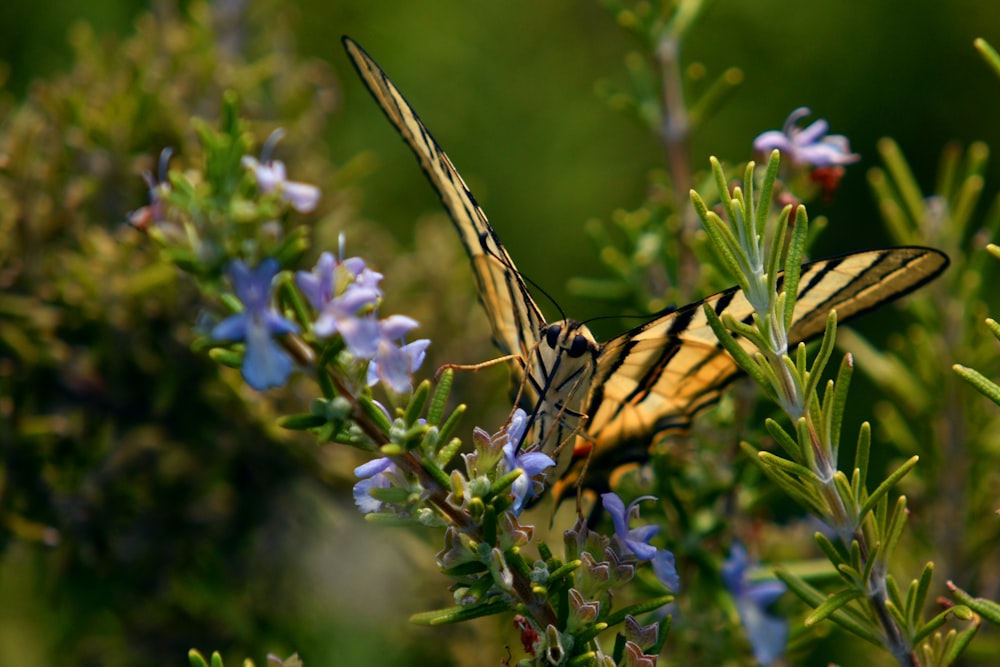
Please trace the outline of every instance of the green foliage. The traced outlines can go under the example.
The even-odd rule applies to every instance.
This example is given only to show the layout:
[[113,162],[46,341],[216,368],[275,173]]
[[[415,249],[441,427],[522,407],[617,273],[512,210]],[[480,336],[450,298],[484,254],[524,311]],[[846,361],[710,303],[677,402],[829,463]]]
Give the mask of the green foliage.
[[[201,653],[193,649],[188,654],[191,667],[224,667],[224,663],[221,655],[217,652],[213,652],[209,663],[205,660]],[[304,663],[299,659],[296,653],[283,660],[272,654],[267,655],[267,667],[302,667]],[[242,663],[242,667],[254,667],[255,663],[249,659],[245,659]]]
[[[277,499],[309,470],[298,446],[273,427],[271,401],[251,400],[204,357],[190,352],[191,330],[176,324],[191,320],[195,293],[140,235],[125,224],[125,212],[147,199],[140,172],[157,170],[149,155],[150,147],[173,146],[181,164],[201,154],[190,124],[191,115],[218,116],[226,89],[238,91],[261,136],[276,116],[286,123],[292,152],[321,128],[330,109],[330,74],[323,66],[298,60],[279,45],[252,62],[221,51],[208,6],[194,3],[187,18],[142,16],[132,37],[120,43],[98,39],[84,23],[72,29],[75,64],[71,72],[35,84],[23,104],[6,100],[0,139],[0,549],[10,563],[28,562],[49,610],[41,615],[51,659],[80,665],[100,654],[104,664],[173,664],[192,642],[233,643],[264,648],[258,626],[273,616],[278,590],[252,601],[242,597],[255,555],[248,536],[265,527]],[[334,177],[316,157],[306,163],[319,183]]]
[[[36,83],[23,104],[4,99],[0,132],[0,554],[17,575],[34,572],[20,599],[45,601],[36,617],[52,654],[69,663],[175,664],[189,645],[234,646],[256,654],[304,635],[321,647],[353,632],[352,618],[309,635],[307,592],[282,590],[280,577],[308,547],[283,542],[288,521],[277,503],[288,489],[316,479],[342,492],[353,461],[303,443],[291,431],[310,432],[322,443],[364,444],[349,427],[350,408],[326,379],[307,411],[292,394],[288,406],[245,393],[233,373],[217,370],[186,326],[197,304],[195,290],[168,265],[200,266],[196,246],[162,255],[123,222],[123,212],[146,201],[139,173],[156,171],[155,150],[172,145],[174,205],[204,199],[190,167],[235,135],[227,161],[209,168],[220,180],[233,176],[235,161],[280,123],[289,132],[281,150],[303,178],[324,188],[323,223],[266,250],[289,262],[302,254],[308,236],[331,248],[330,228],[354,223],[348,184],[371,164],[363,159],[332,173],[320,138],[335,95],[327,67],[293,56],[279,19],[218,31],[206,5],[194,3],[187,18],[143,16],[127,42],[102,41],[83,23],[72,30],[75,65],[71,73]],[[996,409],[948,372],[949,365],[996,403],[997,362],[994,313],[995,266],[982,250],[1000,225],[1000,205],[982,212],[988,153],[984,144],[946,148],[932,195],[920,188],[922,158],[908,166],[900,148],[888,139],[878,147],[887,166],[868,175],[894,242],[939,245],[955,262],[946,278],[893,314],[888,340],[872,342],[842,327],[837,338],[875,388],[875,426],[859,428],[852,465],[818,488],[808,427],[782,425],[738,391],[687,440],[660,443],[648,469],[621,476],[619,490],[660,495],[666,545],[677,552],[684,585],[666,654],[678,665],[750,660],[733,601],[718,582],[724,545],[741,539],[769,562],[809,610],[785,596],[776,608],[794,622],[789,661],[850,663],[888,641],[891,627],[913,643],[920,664],[950,664],[959,656],[991,663],[998,641],[986,632],[969,644],[982,619],[997,626],[995,561],[998,452]],[[641,45],[625,60],[626,86],[601,83],[599,94],[659,137],[670,161],[649,173],[646,201],[587,224],[609,278],[574,278],[572,291],[610,303],[603,311],[651,312],[728,285],[742,274],[738,248],[722,226],[700,233],[686,195],[695,186],[709,203],[730,190],[729,176],[690,169],[698,132],[718,132],[709,122],[744,74],[723,64],[681,66],[698,18],[710,26],[711,47],[734,41],[714,32],[731,7],[695,2],[606,2],[613,16]],[[413,291],[442,295],[426,308],[455,359],[478,359],[480,331],[466,325],[467,297],[443,300],[469,278],[463,260],[448,254],[456,245],[430,224],[421,227],[414,254],[395,253]],[[460,409],[449,412],[448,386],[422,389],[394,414],[410,427],[396,430],[384,453],[427,450],[436,463],[428,472],[443,488],[457,455]],[[817,401],[804,416],[832,430],[861,401],[845,399],[852,368],[845,361],[822,388],[822,369],[833,355],[833,321],[814,362],[798,351],[786,366]],[[860,533],[842,541],[817,535],[779,491],[818,515],[830,517],[829,499],[838,497]],[[426,650],[379,627],[385,663],[445,661],[440,643]],[[777,397],[774,368],[735,350],[767,395]],[[495,611],[488,604],[413,617],[429,623]],[[580,565],[541,553],[560,582]],[[243,361],[239,350],[213,348],[209,358],[235,368]],[[878,606],[858,593],[884,572]],[[192,666],[222,666],[222,655],[189,653]],[[286,290],[280,304],[303,322],[305,307]],[[248,183],[235,179],[217,193],[232,203]],[[364,412],[389,432],[394,423],[369,401]],[[749,179],[727,215],[754,203]],[[434,580],[408,559],[401,566],[408,580]],[[938,604],[943,592],[934,573],[951,580],[952,606]],[[317,570],[344,569],[344,545]],[[491,500],[514,480],[501,477],[483,496]],[[622,606],[601,622],[617,622],[640,606]],[[226,243],[246,243],[253,216]],[[454,378],[457,396],[484,379]],[[365,240],[387,254],[390,243],[373,231]],[[981,40],[976,46],[998,72],[996,53]],[[668,118],[685,120],[681,134],[663,133]],[[205,214],[237,219],[248,212],[237,207]],[[784,239],[772,236],[770,257],[776,262]],[[378,537],[370,553],[393,550]],[[235,91],[240,103],[226,105],[224,91]],[[837,627],[863,639],[853,646]],[[504,556],[514,571],[528,562]],[[396,595],[378,589],[366,601]],[[204,276],[218,281],[221,263]],[[785,456],[762,451],[774,442]],[[759,225],[764,216],[735,215]],[[527,197],[505,197],[522,209]],[[570,171],[559,177],[580,189]],[[412,426],[426,411],[428,427]],[[482,660],[481,640],[469,652]],[[726,247],[711,250],[709,235]]]

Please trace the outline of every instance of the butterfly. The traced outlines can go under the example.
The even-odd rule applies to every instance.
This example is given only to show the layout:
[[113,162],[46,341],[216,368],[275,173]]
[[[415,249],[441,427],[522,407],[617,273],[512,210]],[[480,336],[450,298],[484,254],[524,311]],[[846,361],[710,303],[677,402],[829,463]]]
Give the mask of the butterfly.
[[[717,402],[723,389],[741,373],[735,361],[719,344],[702,309],[705,305],[749,323],[753,309],[738,286],[661,315],[604,343],[599,343],[584,323],[570,319],[548,322],[528,290],[524,280],[455,166],[387,75],[357,43],[345,36],[343,46],[365,85],[413,153],[447,209],[469,257],[496,345],[504,353],[531,423],[530,441],[541,443],[543,451],[559,455],[558,480],[551,490],[557,500],[578,483],[597,488],[612,468],[625,461],[643,458],[654,438],[686,431],[696,415]],[[899,247],[855,253],[805,264],[801,270],[797,302],[789,331],[790,346],[823,334],[829,311],[836,310],[842,322],[909,293],[939,275],[948,265],[948,257],[932,248]]]

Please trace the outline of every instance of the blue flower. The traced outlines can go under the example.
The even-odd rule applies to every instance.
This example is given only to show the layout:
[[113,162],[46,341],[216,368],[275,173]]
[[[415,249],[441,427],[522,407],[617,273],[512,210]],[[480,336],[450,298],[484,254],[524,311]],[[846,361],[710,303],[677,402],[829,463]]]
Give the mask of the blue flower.
[[642,526],[630,530],[628,526],[630,518],[638,517],[638,503],[647,499],[656,500],[654,496],[642,496],[631,502],[627,507],[617,494],[608,492],[601,495],[604,510],[611,516],[615,531],[615,540],[625,555],[631,554],[641,561],[651,561],[654,572],[657,578],[672,591],[677,592],[681,586],[674,556],[669,550],[657,548],[649,544],[649,540],[660,531],[660,527],[655,525]]
[[310,184],[287,180],[285,165],[279,160],[268,160],[262,162],[251,156],[243,156],[242,163],[245,167],[253,171],[260,191],[266,194],[275,191],[297,211],[301,213],[306,213],[312,211],[318,203],[320,196],[320,191],[317,187]]
[[348,350],[358,358],[370,359],[376,355],[379,338],[379,325],[373,309],[383,292],[377,287],[382,275],[367,268],[361,258],[336,259],[330,252],[323,252],[312,272],[300,271],[296,273],[296,284],[319,315],[312,329],[318,337],[324,338],[339,333],[343,338]]
[[280,315],[270,306],[271,284],[280,267],[274,258],[267,258],[253,272],[240,260],[232,261],[229,267],[229,275],[237,296],[244,306],[244,310],[227,318],[213,329],[211,336],[214,340],[245,341],[245,350],[242,368],[242,374],[247,383],[255,389],[260,390],[284,385],[293,367],[292,359],[274,339],[275,336],[298,332],[298,327]]
[[797,122],[812,113],[807,107],[801,107],[796,109],[788,116],[781,131],[768,131],[761,134],[753,141],[754,148],[759,152],[766,154],[776,149],[795,163],[815,167],[826,167],[847,165],[859,161],[860,155],[850,152],[849,140],[844,135],[827,135],[828,123],[822,119],[816,121],[805,128],[798,127]]
[[422,339],[406,344],[400,344],[408,332],[419,325],[417,321],[403,315],[393,315],[379,321],[375,354],[368,368],[368,382],[370,386],[380,381],[394,392],[400,394],[408,392],[411,387],[412,374],[421,366],[426,354],[426,349],[431,342],[427,339]]
[[380,488],[390,488],[393,484],[393,477],[400,474],[399,468],[388,458],[384,457],[372,460],[355,468],[354,472],[357,477],[361,479],[353,488],[354,501],[358,508],[365,514],[376,512],[382,508],[383,503],[372,496],[370,490]]
[[535,484],[532,478],[540,474],[546,469],[555,465],[555,461],[547,455],[539,451],[523,452],[520,446],[527,427],[527,415],[523,409],[517,408],[512,416],[506,432],[508,442],[503,447],[504,460],[508,472],[518,469],[523,472],[514,482],[510,489],[515,499],[510,511],[516,516],[520,514],[526,502],[537,495]]
[[746,575],[750,564],[746,550],[741,544],[735,544],[731,547],[730,558],[722,564],[721,574],[724,584],[733,596],[740,617],[754,652],[755,659],[762,665],[768,665],[778,660],[784,652],[788,634],[788,625],[785,620],[768,612],[768,608],[786,591],[786,586],[781,582],[774,579],[751,583]]

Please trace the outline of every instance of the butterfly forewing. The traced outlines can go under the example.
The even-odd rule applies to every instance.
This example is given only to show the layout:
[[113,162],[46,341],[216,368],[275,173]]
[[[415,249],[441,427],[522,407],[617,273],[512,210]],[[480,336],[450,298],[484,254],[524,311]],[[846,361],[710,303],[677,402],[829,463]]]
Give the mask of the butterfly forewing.
[[[480,297],[488,316],[495,342],[502,352],[526,358],[538,342],[537,335],[544,321],[540,310],[531,297],[514,264],[470,191],[450,160],[397,88],[370,56],[354,41],[346,37],[342,40],[350,58],[361,78],[390,121],[416,156],[423,170],[439,195],[452,220],[471,261]],[[522,372],[520,363],[512,362],[510,366],[516,382],[520,382]]]
[[[600,346],[585,326],[571,319],[547,325],[512,261],[453,164],[388,77],[358,45],[345,36],[344,45],[361,78],[415,155],[448,211],[471,260],[481,299],[491,324],[496,343],[504,353],[513,355],[509,365],[530,414],[534,439],[551,452],[582,428],[574,449],[580,456],[553,490],[557,498],[580,478],[586,465],[588,477],[605,477],[624,455],[644,456],[655,436],[688,428],[693,417],[717,401],[722,390],[740,373],[733,358],[719,345],[703,311],[704,305],[749,323],[753,310],[744,294],[735,287],[661,316]],[[946,255],[928,248],[907,247],[857,253],[803,265],[798,285],[798,297],[789,330],[790,346],[822,334],[829,312],[836,309],[842,322],[912,291],[940,274],[948,264]]]

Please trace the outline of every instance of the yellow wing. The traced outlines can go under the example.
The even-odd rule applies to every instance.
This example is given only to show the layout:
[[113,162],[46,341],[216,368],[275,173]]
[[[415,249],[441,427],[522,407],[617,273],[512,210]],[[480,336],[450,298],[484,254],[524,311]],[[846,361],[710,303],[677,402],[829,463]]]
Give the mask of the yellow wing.
[[[400,92],[384,72],[356,42],[345,36],[343,42],[348,55],[363,81],[385,114],[414,153],[427,177],[439,195],[452,220],[471,261],[480,297],[489,319],[495,343],[503,353],[526,359],[538,343],[538,334],[544,321],[541,311],[530,295],[510,256],[489,224],[485,215],[452,163]],[[520,363],[513,359],[509,365],[517,385],[523,380],[523,370]]]
[[[734,359],[719,345],[702,309],[707,303],[719,314],[726,313],[749,324],[753,310],[741,289],[734,287],[663,316],[615,338],[603,345],[585,409],[589,417],[587,436],[579,441],[577,459],[560,486],[560,491],[575,483],[583,468],[583,458],[590,446],[595,447],[588,466],[588,476],[606,476],[612,467],[624,458],[641,458],[656,435],[687,430],[693,417],[717,401],[722,390],[740,374]],[[803,265],[795,310],[789,333],[790,346],[822,335],[829,312],[836,309],[840,323],[902,296],[935,278],[948,266],[947,256],[935,250],[921,247],[904,247],[856,253]],[[743,347],[751,351],[752,345],[743,338]]]

